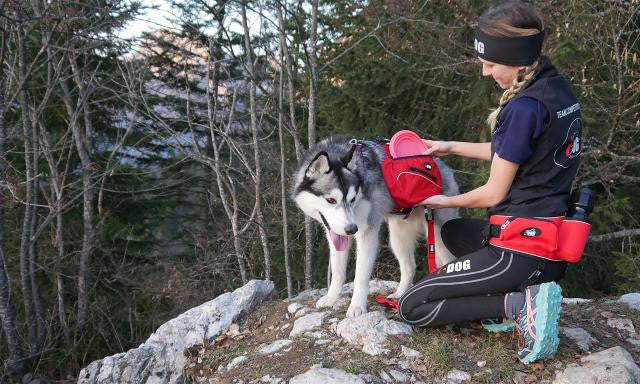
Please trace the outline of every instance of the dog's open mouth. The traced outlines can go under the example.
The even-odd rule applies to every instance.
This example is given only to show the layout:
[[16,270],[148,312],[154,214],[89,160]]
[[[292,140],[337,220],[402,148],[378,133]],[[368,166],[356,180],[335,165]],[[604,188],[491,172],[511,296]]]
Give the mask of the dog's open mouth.
[[348,242],[348,236],[338,234],[333,231],[322,213],[319,213],[323,222],[325,226],[329,231],[331,240],[334,246],[337,251],[343,251],[347,248]]
[[334,246],[337,251],[343,251],[347,248],[348,242],[348,236],[336,234],[333,230],[329,229],[330,233],[331,240]]

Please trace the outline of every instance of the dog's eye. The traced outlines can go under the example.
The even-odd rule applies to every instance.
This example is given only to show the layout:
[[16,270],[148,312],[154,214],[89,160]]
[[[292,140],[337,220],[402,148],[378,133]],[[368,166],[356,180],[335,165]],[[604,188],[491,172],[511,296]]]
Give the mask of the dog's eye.
[[336,200],[333,198],[326,198],[326,200],[328,203],[334,205],[332,204],[336,204]]
[[354,203],[356,199],[356,196],[355,196],[349,201],[352,203]]

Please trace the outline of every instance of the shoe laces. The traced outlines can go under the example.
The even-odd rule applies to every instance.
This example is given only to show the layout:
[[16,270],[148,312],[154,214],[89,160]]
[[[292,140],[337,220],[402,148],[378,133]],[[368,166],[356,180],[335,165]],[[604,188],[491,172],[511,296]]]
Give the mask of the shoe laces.
[[[527,339],[524,335],[528,335],[534,343],[537,338],[535,330],[535,316],[537,312],[537,308],[533,308],[533,299],[531,296],[531,289],[527,287],[526,292],[526,299],[524,309],[523,307],[524,315],[522,312],[517,315],[514,322],[519,334],[518,344],[520,350],[527,344]],[[525,316],[523,325],[521,325],[521,321],[523,316]]]

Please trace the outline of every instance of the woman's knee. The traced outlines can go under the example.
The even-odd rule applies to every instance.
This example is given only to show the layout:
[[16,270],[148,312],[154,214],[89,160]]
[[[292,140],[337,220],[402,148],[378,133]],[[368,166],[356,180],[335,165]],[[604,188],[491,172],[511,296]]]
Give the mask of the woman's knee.
[[420,282],[411,288],[399,300],[398,311],[401,317],[406,321],[410,322],[414,320],[412,315],[417,307],[426,304],[429,300],[431,290],[429,286],[420,287]]

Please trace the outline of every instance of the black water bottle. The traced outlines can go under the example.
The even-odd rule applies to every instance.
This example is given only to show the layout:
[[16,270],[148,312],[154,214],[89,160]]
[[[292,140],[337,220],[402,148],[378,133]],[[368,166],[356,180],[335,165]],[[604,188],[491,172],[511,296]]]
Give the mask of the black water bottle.
[[567,217],[577,220],[588,222],[588,216],[593,210],[594,203],[593,202],[593,192],[589,187],[583,186],[578,189],[574,190],[571,195],[569,207],[567,214]]

